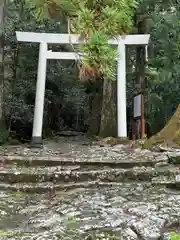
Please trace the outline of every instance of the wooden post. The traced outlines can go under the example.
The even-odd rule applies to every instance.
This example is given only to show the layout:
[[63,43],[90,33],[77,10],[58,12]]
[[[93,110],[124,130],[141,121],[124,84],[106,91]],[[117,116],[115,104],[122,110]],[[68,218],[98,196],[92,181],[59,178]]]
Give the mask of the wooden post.
[[145,133],[146,135],[145,130],[145,123],[144,108],[144,94],[142,94],[141,107],[141,138],[145,137]]
[[[141,136],[139,137],[143,138],[145,135],[145,116],[144,101],[144,97],[145,91],[144,93],[145,87],[145,72],[147,60],[147,46],[148,45],[144,46],[141,45],[137,47],[136,56],[136,75],[135,88],[136,94],[142,94],[141,97],[141,117],[140,115],[141,123]],[[143,14],[142,16],[141,13],[139,16],[137,13],[136,17],[136,21],[137,29],[139,34],[143,34],[145,33],[147,29],[146,19]]]

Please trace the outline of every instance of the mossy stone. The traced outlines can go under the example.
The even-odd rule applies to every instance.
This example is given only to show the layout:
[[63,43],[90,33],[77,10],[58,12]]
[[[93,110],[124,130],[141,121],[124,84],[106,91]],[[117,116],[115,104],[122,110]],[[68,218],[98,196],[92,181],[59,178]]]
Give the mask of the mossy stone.
[[150,138],[151,139],[146,140],[143,146],[143,148],[145,148],[149,149],[157,145],[161,145],[173,147],[179,148],[180,146],[180,105],[179,105],[176,111],[169,121],[161,131],[155,135]]

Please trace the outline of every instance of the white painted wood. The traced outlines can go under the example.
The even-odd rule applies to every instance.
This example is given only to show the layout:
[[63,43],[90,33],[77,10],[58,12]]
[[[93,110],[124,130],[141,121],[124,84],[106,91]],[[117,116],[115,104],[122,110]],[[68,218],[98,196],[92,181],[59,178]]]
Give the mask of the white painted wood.
[[111,44],[118,45],[119,41],[123,42],[126,45],[147,45],[149,41],[150,35],[148,34],[139,34],[135,35],[129,35],[119,36],[119,37],[115,39],[112,39],[108,42]]
[[126,138],[127,136],[127,125],[126,106],[126,48],[124,43],[120,42],[119,41],[118,50],[118,58],[117,77],[117,111],[118,133],[118,137],[121,137]]
[[79,55],[73,52],[54,52],[48,51],[46,54],[47,59],[56,59],[71,60],[78,60],[80,58]]
[[[54,59],[69,60],[79,60],[77,59],[83,58],[83,54],[79,53],[78,54],[73,52],[53,52],[49,50],[48,52],[47,50],[46,57],[48,59]],[[115,60],[117,60],[116,58]]]
[[[63,44],[69,44],[70,42],[73,44],[82,44],[86,42],[84,40],[80,40],[80,35],[76,34],[65,34],[45,33],[25,32],[16,31],[16,36],[18,41],[25,42],[35,42],[37,43],[41,42]],[[110,40],[109,39],[109,44],[116,45],[118,45],[119,40],[123,41],[124,44],[129,45],[144,45],[148,44],[150,36],[149,34],[143,34],[139,35],[129,35],[119,36]]]
[[43,115],[44,107],[44,101],[45,89],[46,73],[46,69],[47,61],[46,57],[47,47],[47,43],[43,42],[41,42],[40,45],[39,56],[38,69],[37,80],[36,89],[35,108],[34,114],[33,129],[33,138],[37,138],[35,137],[41,138],[42,136]]

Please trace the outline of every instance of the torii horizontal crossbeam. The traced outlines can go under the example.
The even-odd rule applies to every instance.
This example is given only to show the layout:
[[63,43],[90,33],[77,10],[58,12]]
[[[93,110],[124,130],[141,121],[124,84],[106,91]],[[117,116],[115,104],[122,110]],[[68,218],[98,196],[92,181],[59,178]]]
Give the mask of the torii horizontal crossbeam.
[[[77,44],[81,44],[85,43],[85,40],[81,39],[79,34],[65,34],[45,33],[25,32],[16,31],[16,33],[17,41],[24,42],[31,42],[38,43],[42,42],[54,44],[70,44],[68,43]],[[119,41],[119,40],[123,42],[123,44],[128,45],[147,45],[149,41],[150,35],[148,34],[139,34],[137,35],[128,35],[118,36],[115,38],[109,40],[109,44],[116,45],[118,45]]]

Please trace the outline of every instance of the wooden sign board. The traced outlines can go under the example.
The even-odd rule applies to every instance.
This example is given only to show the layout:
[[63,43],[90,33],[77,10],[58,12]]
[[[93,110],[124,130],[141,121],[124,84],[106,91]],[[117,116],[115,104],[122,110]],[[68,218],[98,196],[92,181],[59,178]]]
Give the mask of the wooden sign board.
[[134,97],[134,105],[133,103],[134,107],[134,111],[133,116],[135,118],[140,118],[142,115],[142,94],[140,94]]
[[144,137],[145,135],[145,128],[144,111],[144,98],[143,94],[139,94],[134,97],[133,106],[133,137],[134,139],[138,139]]

